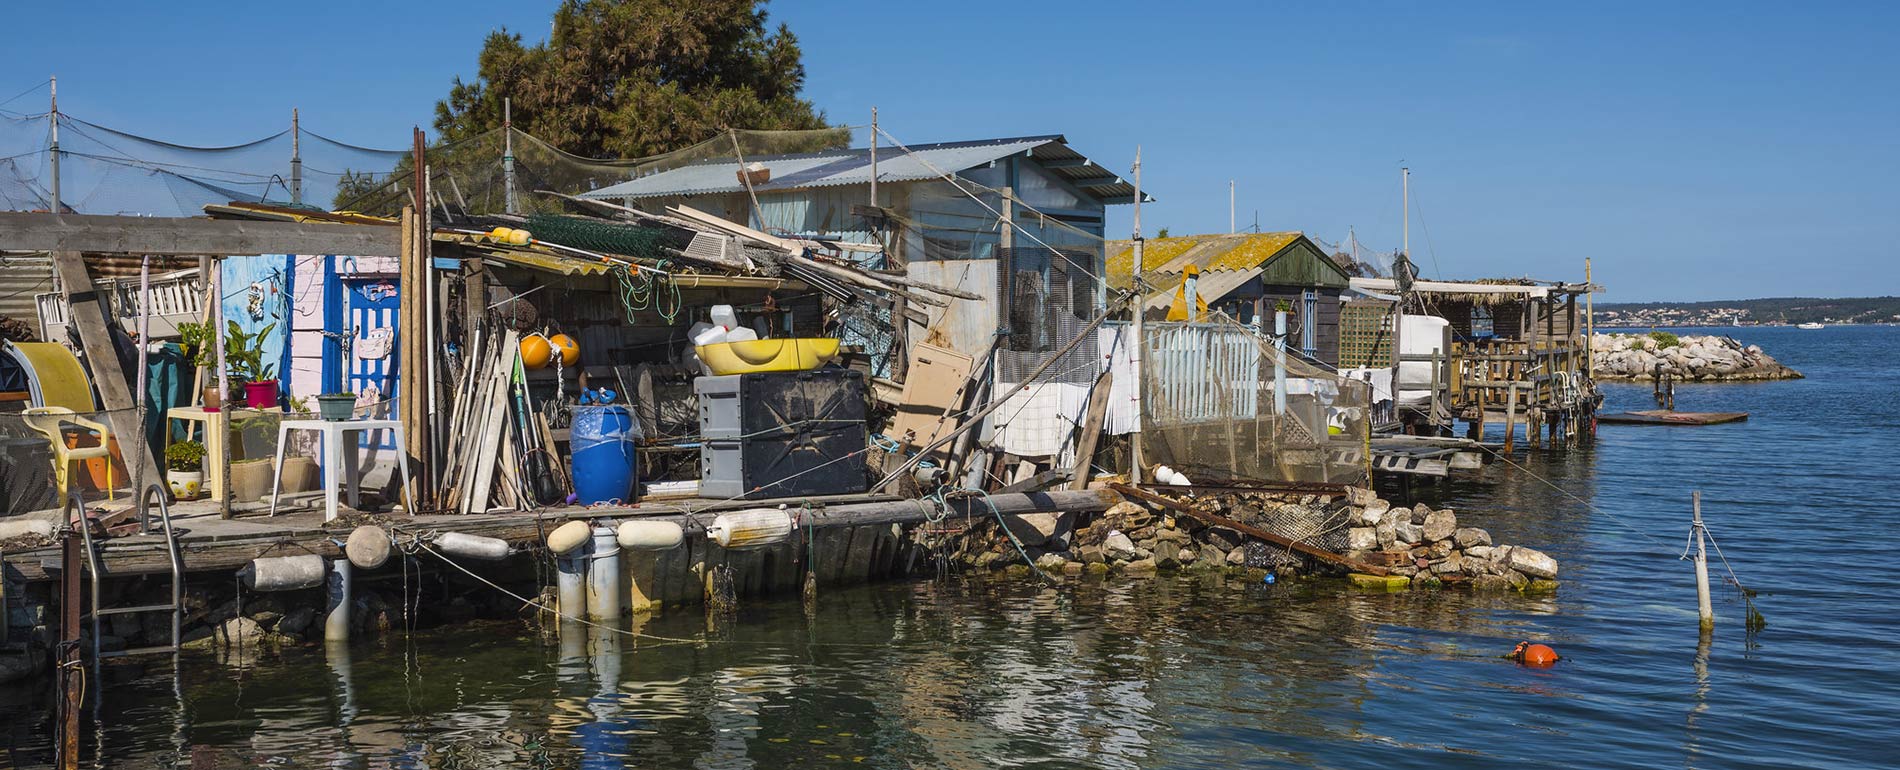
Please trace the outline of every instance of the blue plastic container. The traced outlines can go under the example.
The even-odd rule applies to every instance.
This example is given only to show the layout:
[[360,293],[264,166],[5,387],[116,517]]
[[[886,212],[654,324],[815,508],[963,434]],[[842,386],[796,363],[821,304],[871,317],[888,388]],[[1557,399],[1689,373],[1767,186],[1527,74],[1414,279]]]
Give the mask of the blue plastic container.
[[636,447],[641,434],[639,426],[626,406],[577,406],[572,408],[571,441],[573,481],[578,502],[584,505],[615,501],[633,503],[637,461]]

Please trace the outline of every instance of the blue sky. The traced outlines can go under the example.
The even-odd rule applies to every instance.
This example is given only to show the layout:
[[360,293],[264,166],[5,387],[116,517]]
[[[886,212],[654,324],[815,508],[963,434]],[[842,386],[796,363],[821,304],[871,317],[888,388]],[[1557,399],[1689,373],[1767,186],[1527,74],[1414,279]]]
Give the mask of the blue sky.
[[[1354,226],[1363,245],[1389,250],[1400,242],[1399,165],[1413,168],[1412,253],[1427,275],[1450,278],[1510,275],[1580,279],[1584,257],[1594,257],[1604,301],[1900,293],[1900,50],[1890,44],[1900,16],[1895,4],[1595,3],[1545,9],[1528,4],[1003,2],[905,3],[847,1],[772,4],[772,19],[790,24],[805,48],[808,95],[836,122],[863,123],[875,103],[889,132],[908,142],[1059,132],[1096,160],[1124,172],[1141,144],[1145,184],[1161,201],[1144,208],[1145,229],[1183,234],[1226,230],[1228,179],[1236,180],[1241,225],[1302,230],[1334,243]],[[472,0],[450,4],[354,3],[26,4],[7,11],[15,33],[0,54],[0,100],[58,73],[62,110],[98,123],[191,145],[244,142],[281,129],[298,106],[307,127],[343,141],[399,148],[456,76],[472,77],[482,36],[499,25],[544,38],[553,1]],[[1125,205],[1109,221],[1116,234],[1130,228]]]

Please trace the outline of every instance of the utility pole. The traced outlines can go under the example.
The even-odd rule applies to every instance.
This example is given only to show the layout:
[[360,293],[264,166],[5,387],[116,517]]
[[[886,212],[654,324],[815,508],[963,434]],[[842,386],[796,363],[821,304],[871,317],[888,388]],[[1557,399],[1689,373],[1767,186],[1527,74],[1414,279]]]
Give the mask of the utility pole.
[[[1145,306],[1145,293],[1142,287],[1142,275],[1144,264],[1144,240],[1141,229],[1141,148],[1139,144],[1132,170],[1134,193],[1134,202],[1132,235],[1133,249],[1131,275],[1131,318],[1132,353],[1135,375],[1131,388],[1135,402],[1137,421],[1141,419],[1143,404],[1141,393],[1145,375],[1145,340],[1143,334],[1143,318]],[[1140,425],[1130,434],[1131,456],[1130,483],[1136,485],[1143,483],[1143,469],[1144,465],[1142,431]]]
[[504,96],[504,154],[503,159],[504,187],[504,210],[511,215],[517,213],[515,182],[515,161],[512,151],[512,130],[511,99]]
[[51,212],[57,214],[62,213],[59,137],[59,123],[60,119],[57,103],[57,79],[55,75],[51,80],[51,105],[50,114],[51,128],[50,151],[50,180]]
[[300,135],[299,112],[297,108],[293,108],[293,114],[291,131],[293,142],[293,150],[290,169],[290,188],[291,202],[293,206],[302,205],[302,163],[300,155]]
[[1409,261],[1409,167],[1402,167],[1402,253]]
[[869,159],[870,169],[870,206],[874,208],[878,207],[877,187],[878,183],[878,163],[877,159],[878,141],[878,107],[872,106],[872,115]]
[[1230,179],[1229,187],[1230,199],[1230,221],[1229,234],[1236,233],[1235,212],[1235,184],[1234,180]]

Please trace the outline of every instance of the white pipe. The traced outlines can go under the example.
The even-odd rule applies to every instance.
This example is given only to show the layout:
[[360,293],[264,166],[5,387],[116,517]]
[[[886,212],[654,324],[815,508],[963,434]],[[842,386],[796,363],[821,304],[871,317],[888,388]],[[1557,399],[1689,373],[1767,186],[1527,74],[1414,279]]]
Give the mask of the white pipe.
[[1287,311],[1275,310],[1275,330],[1274,343],[1276,350],[1276,356],[1274,368],[1274,405],[1276,414],[1285,414],[1287,410],[1286,354]]
[[326,581],[326,605],[325,642],[343,642],[349,640],[351,627],[352,579],[352,569],[348,559],[331,559],[329,563],[329,570]]
[[585,616],[586,594],[586,554],[584,548],[576,552],[556,559],[557,597],[557,609],[562,616],[569,618],[580,618]]
[[597,621],[617,619],[621,616],[620,551],[616,529],[608,526],[598,526],[593,529],[592,547],[589,552],[587,609],[589,618]]

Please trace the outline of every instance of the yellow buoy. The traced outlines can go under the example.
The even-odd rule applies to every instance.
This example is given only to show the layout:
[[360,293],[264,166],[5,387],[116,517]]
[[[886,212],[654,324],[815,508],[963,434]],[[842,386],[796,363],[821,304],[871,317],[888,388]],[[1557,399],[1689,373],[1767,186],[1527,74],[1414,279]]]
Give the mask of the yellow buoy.
[[514,229],[509,231],[506,240],[512,245],[523,246],[528,244],[532,239],[532,235],[530,231],[519,229]]
[[552,350],[549,340],[541,334],[532,334],[521,339],[519,345],[524,366],[528,369],[540,369],[546,367],[551,360]]
[[562,366],[569,367],[576,365],[579,361],[580,355],[578,344],[572,337],[564,334],[555,334],[547,340],[554,349],[559,350]]

